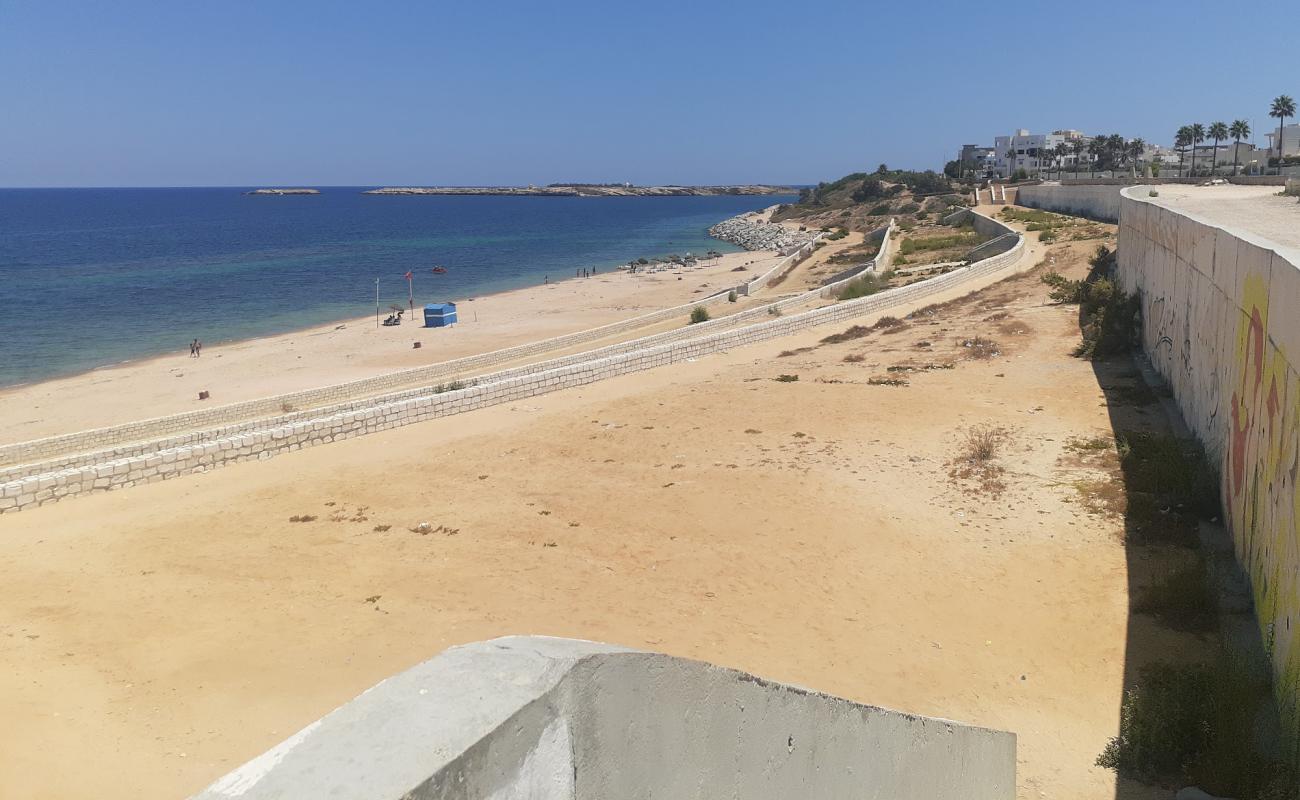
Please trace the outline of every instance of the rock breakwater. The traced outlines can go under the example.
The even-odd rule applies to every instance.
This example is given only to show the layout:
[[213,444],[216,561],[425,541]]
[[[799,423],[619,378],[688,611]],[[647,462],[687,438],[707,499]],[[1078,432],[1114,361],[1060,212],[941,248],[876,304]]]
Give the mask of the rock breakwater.
[[753,215],[746,214],[730,218],[716,224],[709,229],[709,234],[715,238],[732,243],[751,251],[760,250],[775,250],[785,253],[802,246],[813,239],[814,234],[810,232],[793,230],[778,224],[761,221]]

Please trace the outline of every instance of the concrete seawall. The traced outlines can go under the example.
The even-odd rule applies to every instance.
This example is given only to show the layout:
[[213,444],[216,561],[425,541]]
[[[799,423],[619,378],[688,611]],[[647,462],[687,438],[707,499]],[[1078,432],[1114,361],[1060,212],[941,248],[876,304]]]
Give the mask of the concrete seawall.
[[206,788],[197,800],[341,797],[355,800],[537,798],[584,800],[720,798],[890,798],[894,800],[1009,800],[1015,796],[1015,735],[872,707],[699,662],[590,642],[542,637],[509,637],[453,648],[378,685]]
[[1118,281],[1124,290],[1141,296],[1143,346],[1155,369],[1169,382],[1182,415],[1222,472],[1222,501],[1238,559],[1251,579],[1256,614],[1271,659],[1281,711],[1290,731],[1300,735],[1300,644],[1296,637],[1300,621],[1300,341],[1300,251],[1281,247],[1245,231],[1230,228],[1159,204],[1144,185],[1123,189],[1119,216]]
[[1119,221],[1120,207],[1120,192],[1125,186],[1118,184],[1104,185],[1082,185],[1060,186],[1041,185],[1020,187],[1017,197],[1017,203],[1022,206],[1078,216],[1114,224]]

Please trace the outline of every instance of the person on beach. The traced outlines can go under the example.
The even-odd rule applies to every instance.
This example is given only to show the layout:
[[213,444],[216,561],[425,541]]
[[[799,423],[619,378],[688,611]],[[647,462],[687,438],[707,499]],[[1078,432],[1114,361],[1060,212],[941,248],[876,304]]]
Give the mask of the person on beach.
[[195,339],[195,357],[201,357],[202,341]]
[[190,357],[192,358],[197,357],[197,339],[191,341],[190,348]]

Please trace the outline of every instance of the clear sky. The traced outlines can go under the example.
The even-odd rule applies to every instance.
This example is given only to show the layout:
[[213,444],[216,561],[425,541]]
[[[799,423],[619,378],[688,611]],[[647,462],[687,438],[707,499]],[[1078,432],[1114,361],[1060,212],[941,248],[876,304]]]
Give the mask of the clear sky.
[[1300,27],[1300,2],[1225,3],[1092,0],[1086,3],[856,2],[501,1],[291,0],[0,0],[0,186],[81,186],[511,184],[571,181],[658,183],[816,182],[877,165],[937,169],[965,143],[985,143],[1017,127],[1125,134],[1168,144],[1179,124],[1246,118],[1263,145],[1269,100],[1280,93],[1300,96],[1300,70],[1294,38]]

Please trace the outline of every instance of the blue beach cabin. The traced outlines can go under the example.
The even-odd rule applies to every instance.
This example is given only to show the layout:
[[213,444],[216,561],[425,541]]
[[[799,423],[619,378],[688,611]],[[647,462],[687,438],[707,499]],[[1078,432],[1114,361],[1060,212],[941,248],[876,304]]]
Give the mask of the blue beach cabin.
[[452,325],[457,322],[456,304],[450,302],[427,304],[424,309],[425,327],[443,327]]

